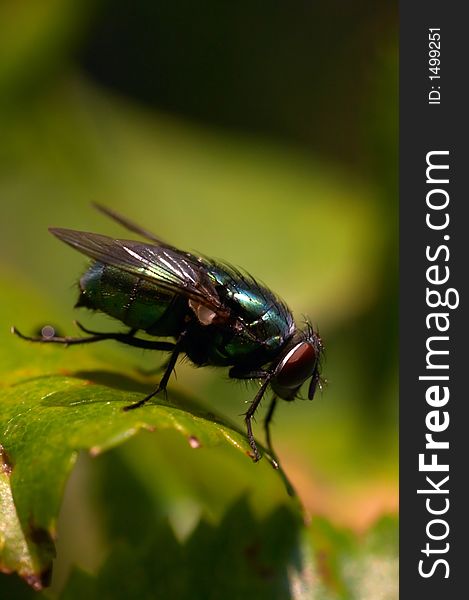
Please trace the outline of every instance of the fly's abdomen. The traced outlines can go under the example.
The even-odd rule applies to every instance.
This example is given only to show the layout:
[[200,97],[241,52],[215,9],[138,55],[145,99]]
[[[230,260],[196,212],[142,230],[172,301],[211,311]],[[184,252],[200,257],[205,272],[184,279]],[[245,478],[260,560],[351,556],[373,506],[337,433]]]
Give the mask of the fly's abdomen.
[[179,334],[181,315],[183,307],[174,294],[163,292],[155,286],[135,275],[129,274],[115,267],[95,262],[81,278],[79,283],[81,292],[77,305],[101,311],[121,321],[126,325],[132,328],[144,330],[153,335],[169,336]]

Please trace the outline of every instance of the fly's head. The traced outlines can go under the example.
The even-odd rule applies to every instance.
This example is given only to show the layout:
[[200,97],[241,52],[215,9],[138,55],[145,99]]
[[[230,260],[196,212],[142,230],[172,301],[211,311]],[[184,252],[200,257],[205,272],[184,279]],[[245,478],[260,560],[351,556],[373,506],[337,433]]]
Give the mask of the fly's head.
[[323,348],[321,339],[308,322],[304,331],[297,330],[279,358],[271,382],[271,387],[277,396],[285,400],[294,400],[302,385],[309,379],[308,398],[313,398],[317,388],[321,383],[320,371]]

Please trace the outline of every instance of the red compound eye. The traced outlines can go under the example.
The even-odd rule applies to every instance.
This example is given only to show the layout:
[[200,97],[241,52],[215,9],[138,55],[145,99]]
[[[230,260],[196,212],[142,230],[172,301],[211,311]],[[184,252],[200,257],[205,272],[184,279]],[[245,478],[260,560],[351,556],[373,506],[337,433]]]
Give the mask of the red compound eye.
[[293,389],[298,387],[313,374],[317,360],[317,352],[315,348],[311,343],[305,342],[301,342],[294,347],[286,356],[279,369],[275,377],[277,385],[283,388]]

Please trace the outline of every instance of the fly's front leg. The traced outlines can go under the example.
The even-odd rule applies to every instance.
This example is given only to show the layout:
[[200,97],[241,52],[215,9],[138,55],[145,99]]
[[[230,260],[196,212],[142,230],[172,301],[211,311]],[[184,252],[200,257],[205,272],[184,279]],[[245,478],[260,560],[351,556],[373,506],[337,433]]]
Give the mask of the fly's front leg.
[[172,348],[172,353],[169,359],[162,378],[154,391],[140,400],[123,408],[125,412],[131,410],[141,407],[148,401],[162,391],[165,391],[170,377],[175,367],[178,357],[182,350],[182,345],[185,335],[185,331],[180,336],[176,344],[171,344]]
[[253,401],[252,401],[248,410],[245,414],[245,420],[248,440],[253,453],[253,458],[256,463],[261,458],[252,431],[252,419],[266,391],[272,376],[268,371],[261,370],[251,370],[249,371],[234,367],[229,371],[229,375],[231,378],[242,379],[262,379],[263,382]]
[[273,458],[274,462],[274,467],[278,469],[278,460],[272,445],[271,437],[270,432],[270,426],[277,403],[277,398],[278,397],[274,396],[271,401],[269,408],[264,421],[264,425],[266,438],[267,447]]
[[254,455],[254,461],[257,462],[261,458],[258,450],[255,441],[252,430],[252,419],[257,409],[268,386],[269,385],[270,377],[265,379],[245,415],[245,420],[247,431],[248,439],[249,443]]

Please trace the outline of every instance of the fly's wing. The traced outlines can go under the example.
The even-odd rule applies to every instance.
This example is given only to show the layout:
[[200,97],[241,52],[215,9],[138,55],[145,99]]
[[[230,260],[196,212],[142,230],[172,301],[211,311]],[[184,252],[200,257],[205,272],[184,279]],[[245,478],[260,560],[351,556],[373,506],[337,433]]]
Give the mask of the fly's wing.
[[118,223],[128,230],[138,234],[145,238],[150,240],[158,245],[177,250],[174,246],[169,245],[151,232],[143,228],[128,218],[113,210],[97,203],[93,203],[93,206],[102,213]]
[[140,242],[125,240],[118,240],[102,235],[59,228],[49,228],[51,233],[80,252],[97,261],[117,268],[146,280],[163,290],[180,294],[193,301],[193,306],[202,306],[211,310],[222,320],[226,320],[229,316],[229,311],[223,304],[215,288],[214,283],[208,276],[204,266],[206,262],[190,254],[165,246],[145,244]]

